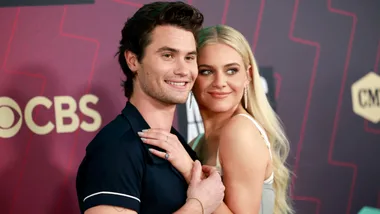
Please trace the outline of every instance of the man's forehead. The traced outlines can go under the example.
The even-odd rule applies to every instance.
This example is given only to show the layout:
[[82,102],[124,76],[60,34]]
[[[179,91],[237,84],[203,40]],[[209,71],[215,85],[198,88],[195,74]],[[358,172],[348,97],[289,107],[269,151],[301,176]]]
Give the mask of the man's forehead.
[[196,42],[193,34],[189,31],[175,27],[168,26],[160,26],[155,29],[152,33],[151,40],[151,44],[150,44],[155,51],[163,51],[184,52],[192,52],[196,51]]

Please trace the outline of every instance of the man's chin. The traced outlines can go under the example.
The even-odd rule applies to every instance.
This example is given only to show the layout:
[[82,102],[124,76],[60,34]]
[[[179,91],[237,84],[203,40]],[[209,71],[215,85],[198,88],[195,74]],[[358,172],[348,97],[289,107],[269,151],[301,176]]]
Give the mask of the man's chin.
[[174,99],[172,103],[175,104],[185,104],[187,100],[188,99],[176,99],[175,101]]
[[165,102],[169,104],[177,105],[178,104],[185,104],[187,100],[187,97],[173,97],[169,99],[167,99],[163,102]]

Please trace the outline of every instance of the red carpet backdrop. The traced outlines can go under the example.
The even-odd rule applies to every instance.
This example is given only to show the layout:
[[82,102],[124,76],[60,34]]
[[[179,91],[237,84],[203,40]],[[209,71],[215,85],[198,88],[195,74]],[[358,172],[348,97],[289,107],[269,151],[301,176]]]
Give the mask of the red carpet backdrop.
[[[241,31],[249,41],[262,70],[263,84],[267,89],[269,99],[284,122],[291,144],[291,153],[288,162],[295,175],[291,178],[291,194],[298,214],[355,214],[364,206],[380,207],[380,103],[380,67],[380,1],[370,0],[302,0],[280,1],[254,0],[188,0],[205,14],[205,25],[227,24]],[[126,102],[120,84],[123,77],[114,55],[117,50],[121,29],[126,19],[142,5],[150,0],[9,0],[0,2],[0,214],[56,214],[79,213],[75,191],[75,179],[77,168],[84,154],[86,146],[99,129],[115,117],[121,110]],[[186,138],[190,139],[203,129],[198,113],[184,104],[179,106],[174,124]],[[373,73],[363,79],[369,72]]]

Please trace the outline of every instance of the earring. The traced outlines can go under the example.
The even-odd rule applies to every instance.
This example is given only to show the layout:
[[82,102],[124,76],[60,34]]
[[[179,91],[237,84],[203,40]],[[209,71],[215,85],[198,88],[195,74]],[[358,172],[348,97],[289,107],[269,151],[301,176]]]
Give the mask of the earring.
[[190,90],[190,97],[189,95],[190,99],[190,110],[192,106],[193,94]]
[[247,109],[248,101],[248,88],[247,90],[248,86],[247,86],[245,87],[244,88],[244,105],[245,109]]

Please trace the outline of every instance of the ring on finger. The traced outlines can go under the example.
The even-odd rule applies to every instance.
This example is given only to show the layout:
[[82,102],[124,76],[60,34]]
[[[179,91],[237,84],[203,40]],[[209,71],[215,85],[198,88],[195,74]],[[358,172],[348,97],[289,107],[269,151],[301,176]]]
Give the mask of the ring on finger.
[[169,154],[167,153],[165,153],[165,159],[168,160],[169,158]]

